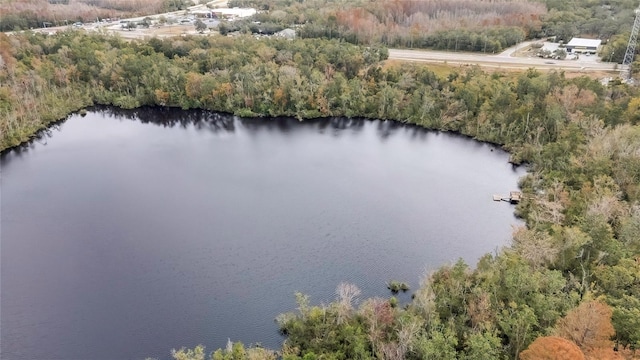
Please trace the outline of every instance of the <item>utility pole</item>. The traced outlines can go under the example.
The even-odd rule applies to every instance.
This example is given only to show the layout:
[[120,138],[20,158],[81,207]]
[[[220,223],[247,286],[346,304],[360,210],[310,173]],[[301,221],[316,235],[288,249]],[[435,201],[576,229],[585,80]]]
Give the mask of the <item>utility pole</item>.
[[640,8],[635,10],[635,19],[631,33],[626,51],[621,66],[620,74],[620,78],[625,81],[631,79],[631,66],[635,53],[636,46],[638,33],[640,30]]

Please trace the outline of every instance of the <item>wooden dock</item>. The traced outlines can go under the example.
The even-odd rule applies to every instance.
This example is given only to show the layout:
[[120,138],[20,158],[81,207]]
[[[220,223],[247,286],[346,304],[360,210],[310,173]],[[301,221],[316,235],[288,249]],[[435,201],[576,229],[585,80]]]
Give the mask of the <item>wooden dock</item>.
[[522,198],[522,195],[520,191],[511,191],[508,196],[498,195],[493,195],[493,201],[503,201],[508,202],[512,204],[516,204],[520,202]]

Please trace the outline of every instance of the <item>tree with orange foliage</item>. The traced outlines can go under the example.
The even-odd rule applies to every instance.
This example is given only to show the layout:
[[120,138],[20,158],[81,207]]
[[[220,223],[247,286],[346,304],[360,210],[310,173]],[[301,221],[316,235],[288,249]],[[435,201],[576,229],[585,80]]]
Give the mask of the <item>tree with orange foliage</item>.
[[576,344],[566,339],[560,337],[551,336],[547,337],[541,337],[537,339],[524,351],[520,355],[519,360],[584,360],[585,356]]
[[611,337],[614,333],[614,329],[611,320],[612,310],[608,305],[596,300],[581,303],[577,308],[572,310],[563,318],[558,321],[556,328],[557,335],[575,342],[581,349],[585,350],[593,348],[604,347],[609,346]]

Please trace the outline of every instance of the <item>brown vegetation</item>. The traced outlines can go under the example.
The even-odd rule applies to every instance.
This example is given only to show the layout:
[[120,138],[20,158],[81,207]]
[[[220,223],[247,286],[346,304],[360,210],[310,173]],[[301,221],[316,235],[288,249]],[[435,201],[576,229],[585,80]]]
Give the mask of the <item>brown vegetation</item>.
[[586,360],[613,360],[634,359],[638,359],[638,357],[633,355],[632,351],[616,351],[612,348],[597,348],[585,352],[585,356]]
[[152,14],[166,10],[168,4],[167,0],[70,0],[66,2],[54,2],[47,0],[8,0],[0,2],[0,30],[10,30],[52,26],[69,24],[78,21],[87,22],[99,19]]
[[600,348],[613,347],[610,340],[611,336],[615,333],[611,322],[612,310],[608,305],[598,301],[589,301],[581,304],[576,308],[572,310],[563,318],[558,321],[557,328],[558,335],[564,338],[572,340],[576,344],[583,350],[594,348]]
[[421,47],[425,45],[438,48],[443,48],[442,44],[436,45],[427,37],[441,33],[454,32],[454,42],[460,41],[460,49],[467,49],[471,47],[488,49],[493,51],[500,47],[493,42],[495,34],[483,36],[483,44],[466,44],[478,41],[469,39],[470,34],[463,31],[485,31],[489,28],[494,29],[517,28],[521,33],[512,33],[516,38],[528,36],[541,30],[542,23],[541,18],[546,12],[546,7],[539,3],[524,1],[455,0],[449,1],[428,0],[424,1],[406,0],[384,0],[365,4],[337,9],[326,8],[323,18],[329,19],[324,26],[334,28],[345,37],[361,43],[369,43],[379,41],[390,46]]
[[550,336],[551,337],[541,337],[537,339],[524,351],[520,355],[520,360],[584,360],[585,356],[576,344],[563,338]]
[[524,26],[532,29],[541,26],[540,18],[546,11],[546,7],[539,3],[524,1],[460,0],[445,1],[433,0],[417,1],[413,0],[384,0],[371,5],[367,12],[362,7],[339,11],[337,16],[339,24],[357,30],[378,28],[391,29],[396,32],[416,31],[423,32],[431,32],[464,28],[473,29],[478,29],[490,26]]

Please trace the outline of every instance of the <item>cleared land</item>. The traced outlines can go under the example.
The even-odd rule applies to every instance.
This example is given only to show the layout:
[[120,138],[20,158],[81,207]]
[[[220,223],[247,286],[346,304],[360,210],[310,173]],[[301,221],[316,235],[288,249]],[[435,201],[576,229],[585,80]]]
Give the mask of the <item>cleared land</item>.
[[586,56],[579,60],[549,60],[536,57],[522,56],[516,56],[516,52],[519,48],[523,49],[528,46],[528,42],[507,50],[501,54],[493,55],[452,52],[433,51],[421,50],[409,50],[389,49],[389,59],[407,61],[449,64],[464,65],[478,65],[483,67],[487,67],[501,69],[525,69],[529,68],[548,69],[555,69],[574,72],[594,72],[603,73],[615,71],[615,64],[609,63],[605,63],[597,61],[595,56],[587,57]]

